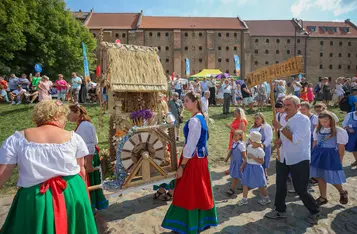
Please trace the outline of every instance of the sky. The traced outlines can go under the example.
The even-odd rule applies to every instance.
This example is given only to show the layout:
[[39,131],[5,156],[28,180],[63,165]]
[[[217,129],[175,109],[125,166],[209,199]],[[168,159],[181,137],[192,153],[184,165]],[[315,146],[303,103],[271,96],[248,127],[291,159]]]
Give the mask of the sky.
[[95,12],[109,12],[113,13],[124,12],[137,12],[144,11],[144,15],[157,16],[200,16],[207,17],[239,17],[244,20],[258,20],[289,19],[296,18],[305,20],[328,21],[343,21],[348,18],[357,25],[357,0],[64,0],[71,11],[77,11],[80,9],[83,11],[88,11],[93,8]]

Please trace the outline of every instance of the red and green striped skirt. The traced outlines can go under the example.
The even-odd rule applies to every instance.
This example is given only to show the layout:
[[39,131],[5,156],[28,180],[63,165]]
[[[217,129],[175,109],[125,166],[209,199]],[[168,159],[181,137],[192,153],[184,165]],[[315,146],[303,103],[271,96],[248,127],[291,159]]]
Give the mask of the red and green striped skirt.
[[59,177],[53,178],[41,184],[26,188],[20,188],[17,193],[14,199],[5,222],[0,233],[7,234],[60,234],[64,233],[69,234],[96,234],[97,230],[88,195],[85,183],[80,175],[72,175],[74,176]]

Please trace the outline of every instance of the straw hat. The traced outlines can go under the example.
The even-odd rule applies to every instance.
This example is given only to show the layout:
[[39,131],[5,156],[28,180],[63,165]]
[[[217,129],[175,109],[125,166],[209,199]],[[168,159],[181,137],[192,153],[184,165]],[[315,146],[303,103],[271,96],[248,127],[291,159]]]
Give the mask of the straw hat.
[[248,137],[251,141],[258,143],[262,144],[260,143],[262,143],[261,139],[262,141],[262,135],[258,132],[254,131],[250,133]]

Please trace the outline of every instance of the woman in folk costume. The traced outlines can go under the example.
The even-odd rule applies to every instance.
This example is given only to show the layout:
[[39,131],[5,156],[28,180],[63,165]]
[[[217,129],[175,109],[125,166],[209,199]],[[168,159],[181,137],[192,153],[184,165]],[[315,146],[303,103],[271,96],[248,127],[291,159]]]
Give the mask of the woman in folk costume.
[[355,112],[351,112],[346,115],[342,124],[343,126],[346,130],[348,134],[348,143],[347,143],[345,148],[346,150],[347,151],[352,153],[355,159],[355,163],[354,161],[351,165],[353,167],[357,166],[357,111],[353,111]]
[[[85,158],[85,166],[87,174],[87,182],[88,186],[92,186],[101,184],[101,176],[100,163],[98,141],[95,127],[92,123],[90,118],[87,113],[86,109],[82,106],[78,104],[70,105],[70,113],[69,117],[70,121],[77,123],[77,128],[76,126],[75,132],[80,135],[83,139],[88,149],[89,153]],[[98,190],[91,191],[90,194],[91,203],[93,211],[97,210],[101,210],[108,207],[108,200],[104,197],[102,189],[96,189]]]
[[0,188],[9,179],[14,169],[18,165],[19,179],[17,184],[20,188],[17,192],[5,222],[0,233],[23,234],[88,234],[97,233],[95,221],[91,209],[86,186],[81,174],[85,174],[84,161],[84,156],[89,153],[83,140],[78,134],[64,130],[69,111],[68,107],[57,101],[46,100],[39,103],[34,107],[32,119],[36,127],[15,133],[5,140],[0,150]]
[[263,114],[261,113],[257,113],[254,117],[254,124],[250,130],[249,133],[255,131],[259,132],[262,136],[262,140],[264,147],[264,151],[265,153],[263,166],[265,173],[266,179],[268,179],[267,169],[269,168],[271,155],[272,148],[272,144],[271,144],[273,137],[272,127],[267,123],[265,122],[265,118]]
[[208,129],[204,117],[201,112],[200,94],[189,93],[185,95],[184,106],[192,115],[190,119],[186,124],[184,128],[185,144],[176,175],[176,183],[173,197],[173,201],[162,223],[162,227],[172,230],[179,233],[190,233],[188,234],[198,233],[212,226],[218,226],[217,216],[211,183],[208,161],[207,141],[208,137]]

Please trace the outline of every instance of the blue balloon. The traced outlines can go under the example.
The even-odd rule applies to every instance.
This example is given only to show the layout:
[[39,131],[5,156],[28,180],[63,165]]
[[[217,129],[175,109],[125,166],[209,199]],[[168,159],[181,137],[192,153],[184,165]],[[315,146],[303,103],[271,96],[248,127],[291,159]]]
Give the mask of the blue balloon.
[[34,68],[36,72],[42,72],[42,66],[39,64],[35,64]]

